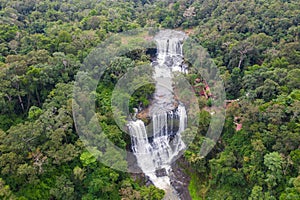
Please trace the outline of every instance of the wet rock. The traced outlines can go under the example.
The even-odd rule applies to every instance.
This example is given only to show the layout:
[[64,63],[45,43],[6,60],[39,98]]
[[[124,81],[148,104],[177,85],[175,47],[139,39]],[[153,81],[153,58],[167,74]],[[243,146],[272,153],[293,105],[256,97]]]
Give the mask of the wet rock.
[[161,168],[163,169],[159,169],[155,171],[156,176],[159,177],[168,176],[167,172],[165,168]]
[[153,184],[153,183],[147,175],[146,177],[146,181],[145,185],[148,187],[155,184]]
[[128,170],[133,173],[138,174],[142,174],[143,172],[139,166],[138,166],[136,158],[132,152],[131,147],[128,147],[127,150],[128,151],[127,156]]
[[172,169],[169,175],[171,183],[171,184],[176,191],[178,195],[181,200],[192,200],[190,195],[189,192],[188,188],[190,180],[190,179],[188,175],[184,173],[183,169],[178,164],[179,162],[184,165],[186,161],[182,158],[181,158],[176,161],[176,162],[172,164]]
[[164,64],[168,66],[168,67],[172,67],[173,63],[174,63],[172,58],[171,60],[168,56],[167,59],[166,59]]

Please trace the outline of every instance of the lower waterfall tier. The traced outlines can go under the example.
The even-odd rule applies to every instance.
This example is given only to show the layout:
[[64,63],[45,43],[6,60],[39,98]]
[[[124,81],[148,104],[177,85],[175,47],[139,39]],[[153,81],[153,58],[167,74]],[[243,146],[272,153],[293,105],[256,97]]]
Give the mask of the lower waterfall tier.
[[151,181],[158,187],[164,189],[170,186],[170,181],[168,176],[170,168],[172,162],[185,147],[184,143],[181,139],[181,132],[185,129],[187,116],[186,115],[185,109],[183,106],[179,106],[178,108],[172,111],[157,114],[152,117],[152,134],[148,135],[143,121],[139,120],[133,121],[129,123],[129,130],[131,135],[132,145],[132,149],[137,159],[138,164],[145,174],[150,177]]

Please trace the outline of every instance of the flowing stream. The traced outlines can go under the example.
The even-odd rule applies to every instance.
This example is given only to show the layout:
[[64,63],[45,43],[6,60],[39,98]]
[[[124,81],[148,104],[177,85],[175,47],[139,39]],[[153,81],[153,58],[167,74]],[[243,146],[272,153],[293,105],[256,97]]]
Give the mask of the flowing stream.
[[172,72],[177,71],[184,73],[187,73],[187,69],[183,62],[182,44],[186,36],[183,32],[167,30],[159,32],[154,38],[157,44],[157,60],[152,62],[152,66],[154,67],[154,74],[153,76],[156,82],[156,88],[153,101],[150,107],[149,115],[151,116],[152,120],[148,127],[146,129],[144,122],[140,120],[132,121],[129,124],[129,130],[131,135],[132,145],[132,149],[137,159],[138,165],[142,170],[150,179],[156,187],[166,190],[166,195],[165,199],[179,199],[170,181],[169,174],[171,170],[171,164],[176,158],[181,151],[185,149],[185,145],[181,138],[181,133],[185,130],[187,122],[187,116],[185,107],[181,103],[176,101],[174,97],[174,92],[172,86]]

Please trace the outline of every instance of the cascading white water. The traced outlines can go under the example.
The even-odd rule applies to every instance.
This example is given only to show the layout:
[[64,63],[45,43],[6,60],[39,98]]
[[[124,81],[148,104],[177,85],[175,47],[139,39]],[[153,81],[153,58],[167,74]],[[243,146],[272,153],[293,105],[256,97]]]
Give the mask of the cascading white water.
[[[156,81],[156,90],[154,95],[154,99],[150,108],[150,115],[152,118],[152,133],[147,133],[144,123],[140,120],[133,121],[129,123],[129,130],[131,135],[132,145],[132,149],[137,159],[138,164],[144,173],[148,176],[155,186],[170,192],[174,192],[173,191],[168,174],[171,167],[172,160],[185,148],[185,144],[181,139],[181,133],[185,130],[187,122],[187,116],[185,107],[179,102],[175,102],[172,85],[172,72],[177,71],[184,73],[188,73],[186,67],[183,63],[182,43],[186,36],[184,33],[175,31],[161,31],[156,35],[155,40],[157,44],[157,61],[152,63],[154,70],[154,78]],[[163,174],[157,174],[157,170],[160,170],[165,169]]]

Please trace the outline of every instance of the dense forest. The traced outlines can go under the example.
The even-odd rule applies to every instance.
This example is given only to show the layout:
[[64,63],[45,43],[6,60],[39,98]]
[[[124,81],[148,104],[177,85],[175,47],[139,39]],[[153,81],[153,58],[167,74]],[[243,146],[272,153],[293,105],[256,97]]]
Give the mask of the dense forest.
[[[188,189],[192,199],[247,199],[251,200],[270,199],[300,199],[300,18],[300,2],[296,0],[178,0],[127,0],[121,1],[105,0],[0,0],[0,173],[0,199],[15,200],[68,200],[75,199],[92,200],[96,199],[127,200],[136,199],[155,200],[162,199],[165,192],[128,173],[119,171],[102,164],[87,150],[77,134],[72,112],[72,95],[75,77],[85,59],[94,48],[114,34],[136,29],[149,27],[182,30],[205,48],[218,68],[225,87],[227,99],[225,124],[220,138],[210,153],[204,158],[198,154],[210,121],[209,109],[211,105],[211,99],[199,94],[199,126],[185,131],[196,134],[195,140],[184,153],[179,164],[190,178]],[[109,65],[96,89],[96,107],[99,124],[109,139],[125,150],[130,144],[130,137],[116,125],[111,108],[111,96],[117,81],[133,66],[151,62],[151,54],[145,49],[140,51],[118,57]],[[154,88],[150,83],[136,91],[130,101],[131,108],[140,105],[145,108],[149,105]],[[204,86],[196,82],[200,74],[190,73],[185,76],[196,90]]]

